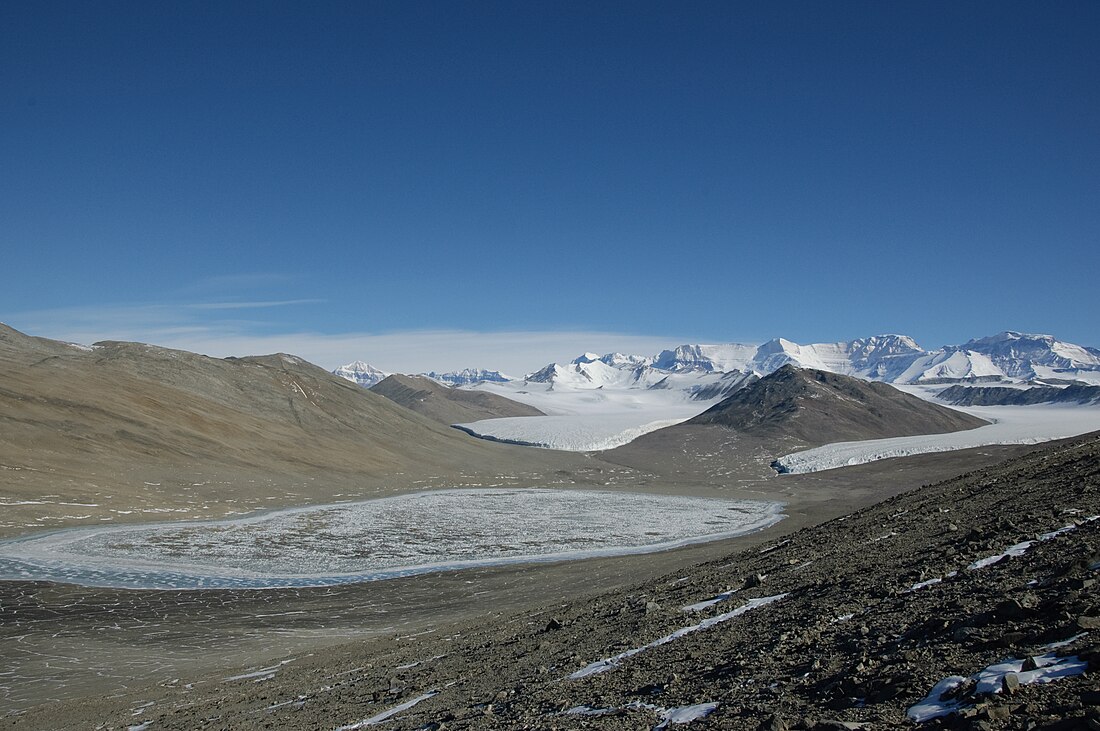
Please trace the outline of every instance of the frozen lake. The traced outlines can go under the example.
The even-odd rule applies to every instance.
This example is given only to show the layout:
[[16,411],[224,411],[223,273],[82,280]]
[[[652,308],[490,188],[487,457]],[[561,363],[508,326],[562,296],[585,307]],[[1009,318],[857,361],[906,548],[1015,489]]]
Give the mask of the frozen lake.
[[0,580],[45,580],[91,586],[145,589],[255,588],[320,586],[384,579],[442,570],[535,561],[549,561],[656,551],[693,543],[740,535],[771,526],[783,518],[780,502],[728,500],[622,492],[537,489],[454,489],[395,496],[361,502],[287,509],[236,520],[167,523],[71,529],[0,543]]

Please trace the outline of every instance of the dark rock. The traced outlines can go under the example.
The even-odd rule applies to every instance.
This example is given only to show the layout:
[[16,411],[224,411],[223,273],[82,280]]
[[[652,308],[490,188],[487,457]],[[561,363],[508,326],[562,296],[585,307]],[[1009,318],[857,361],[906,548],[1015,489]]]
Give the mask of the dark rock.
[[1016,620],[1025,619],[1031,616],[1035,612],[1018,599],[1012,599],[999,603],[994,611],[995,615],[1003,619],[1011,619]]
[[998,639],[996,644],[1000,647],[1007,648],[1015,647],[1025,643],[1029,636],[1027,633],[1021,632],[1007,632]]
[[784,719],[778,715],[774,715],[764,720],[758,727],[758,731],[789,731],[790,727]]
[[1100,617],[1086,615],[1082,615],[1077,618],[1077,626],[1084,630],[1091,630],[1100,629]]

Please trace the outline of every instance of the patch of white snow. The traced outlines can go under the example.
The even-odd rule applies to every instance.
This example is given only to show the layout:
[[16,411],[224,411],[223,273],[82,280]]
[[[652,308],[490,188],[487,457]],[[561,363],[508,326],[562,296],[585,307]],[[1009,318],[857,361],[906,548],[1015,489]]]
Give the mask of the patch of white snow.
[[1015,674],[1021,685],[1051,682],[1058,679],[1085,673],[1089,664],[1076,656],[1059,657],[1052,653],[1032,657],[1036,669],[1023,670],[1025,660],[1011,659],[991,665],[968,678],[950,676],[937,683],[927,697],[907,710],[907,717],[914,722],[921,723],[950,714],[972,705],[963,699],[948,697],[955,688],[968,680],[975,682],[974,695],[998,694],[1002,692],[1003,679],[1010,674]]
[[567,678],[575,680],[615,669],[625,660],[643,652],[671,642],[698,631],[707,629],[735,618],[755,609],[781,600],[787,593],[772,596],[753,599],[732,611],[709,618],[697,624],[679,629],[646,645],[628,650],[611,657],[602,659],[594,662],[585,667],[570,674]]
[[402,712],[411,708],[420,703],[437,695],[439,691],[432,691],[416,697],[406,702],[382,712],[373,716],[354,723],[338,727],[336,731],[353,731],[368,726],[377,725],[382,723]]

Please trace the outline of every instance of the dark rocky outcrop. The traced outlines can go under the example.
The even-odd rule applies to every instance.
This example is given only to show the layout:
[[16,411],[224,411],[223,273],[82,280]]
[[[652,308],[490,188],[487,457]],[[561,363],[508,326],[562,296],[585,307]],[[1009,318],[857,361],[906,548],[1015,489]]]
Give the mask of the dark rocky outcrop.
[[1036,386],[1024,389],[1003,387],[986,387],[953,385],[938,393],[938,398],[944,402],[959,406],[1031,405],[1045,403],[1084,404],[1100,404],[1100,386],[1074,384],[1063,388],[1044,386]]
[[690,425],[717,425],[758,437],[795,437],[809,444],[950,432],[978,427],[986,423],[981,419],[919,399],[884,383],[867,381],[837,374],[787,365],[732,395],[686,423]]

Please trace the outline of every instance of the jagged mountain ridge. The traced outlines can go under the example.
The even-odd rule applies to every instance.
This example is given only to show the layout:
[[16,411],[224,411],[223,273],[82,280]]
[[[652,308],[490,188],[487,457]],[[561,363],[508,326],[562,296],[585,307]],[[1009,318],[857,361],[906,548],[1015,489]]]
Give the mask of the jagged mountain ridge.
[[[885,334],[843,342],[802,345],[780,337],[758,346],[734,343],[713,345],[685,344],[650,357],[614,352],[602,355],[587,352],[566,364],[551,363],[523,378],[524,384],[543,384],[549,391],[556,388],[581,389],[677,389],[698,400],[709,400],[725,396],[787,364],[887,383],[924,385],[962,383],[1033,382],[1053,386],[1100,385],[1100,349],[1060,341],[1053,336],[1008,331],[931,351],[922,349],[912,337],[898,334]],[[508,383],[517,380],[493,370],[467,369],[457,372],[420,374],[455,388],[473,388],[485,383]],[[358,360],[332,372],[369,388],[390,374]]]
[[1043,379],[1051,382],[1081,380],[1100,382],[1100,350],[1058,341],[1054,336],[1026,334],[1008,331],[993,336],[970,340],[966,344],[949,346],[933,351],[923,350],[911,337],[893,334],[874,336],[846,342],[802,345],[780,338],[772,340],[756,348],[734,344],[719,346],[683,346],[662,353],[653,360],[654,366],[673,372],[692,370],[713,371],[739,370],[764,375],[788,364],[879,381],[910,384],[974,380],[1021,380]]
[[495,370],[467,368],[460,371],[456,371],[440,373],[433,371],[419,375],[428,378],[445,385],[455,387],[485,382],[506,383],[514,379]]
[[568,382],[575,386],[602,387],[612,385],[649,388],[657,387],[662,374],[718,374],[736,372],[764,376],[788,364],[871,380],[903,384],[928,384],[960,382],[1039,380],[1054,384],[1077,382],[1100,384],[1100,350],[1060,341],[1052,336],[1008,332],[930,351],[922,349],[910,336],[894,334],[879,335],[845,342],[802,345],[780,337],[758,346],[734,343],[717,345],[682,345],[650,357],[613,353],[602,356],[588,353],[565,365],[553,363],[527,376],[526,381],[538,383]]

